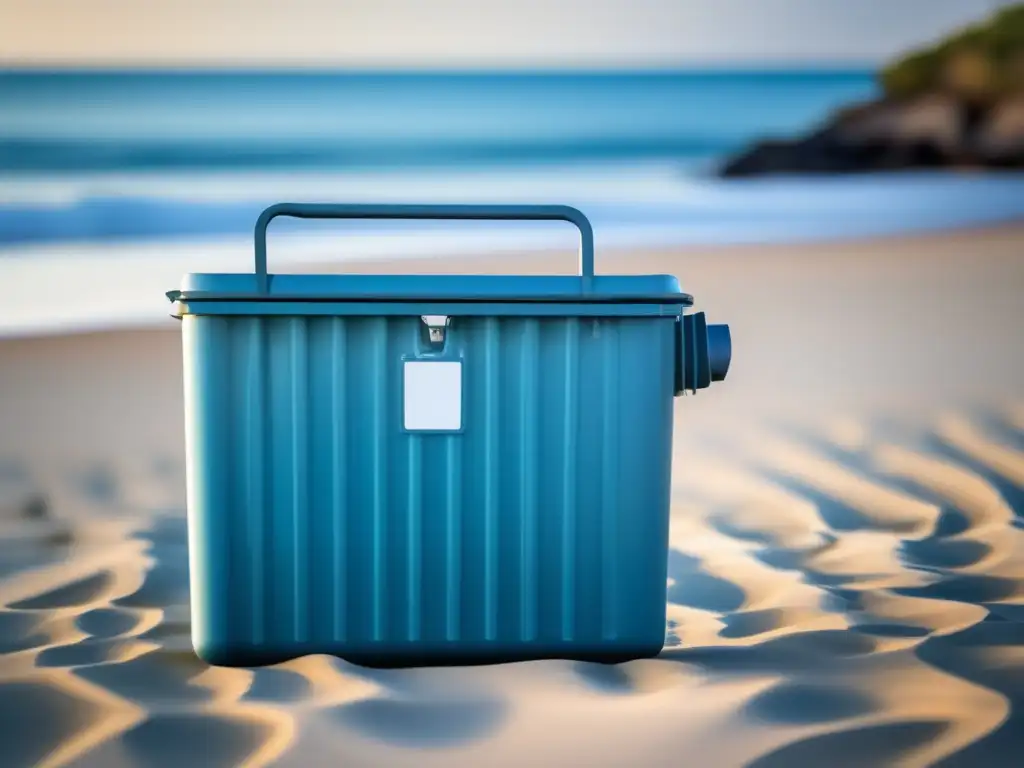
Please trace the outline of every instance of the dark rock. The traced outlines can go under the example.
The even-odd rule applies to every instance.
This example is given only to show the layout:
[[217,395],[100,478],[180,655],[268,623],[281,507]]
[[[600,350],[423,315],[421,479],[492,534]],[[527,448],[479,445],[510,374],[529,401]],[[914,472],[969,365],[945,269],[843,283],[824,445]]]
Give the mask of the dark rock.
[[777,141],[768,140],[757,143],[748,151],[727,162],[721,171],[721,175],[729,177],[754,175],[776,171],[786,168],[792,168],[797,165],[800,159],[799,145],[793,142]]
[[986,110],[939,93],[909,101],[897,102],[882,100],[842,110],[826,124],[806,136],[791,140],[764,140],[725,162],[718,171],[722,177],[743,177],[774,174],[833,174],[955,167],[993,168],[1024,168],[1024,96],[1006,100]]
[[22,517],[26,519],[44,519],[49,517],[49,507],[45,496],[38,494],[34,494],[25,500],[21,509]]
[[968,107],[947,94],[936,93],[915,99],[903,101],[882,100],[865,105],[859,110],[833,119],[829,127],[838,134],[844,142],[852,144],[879,143],[902,145],[924,142],[949,150],[963,143]]
[[1014,99],[1008,99],[994,108],[978,126],[976,133],[975,144],[976,151],[985,164],[997,167],[1024,167],[1024,94]]

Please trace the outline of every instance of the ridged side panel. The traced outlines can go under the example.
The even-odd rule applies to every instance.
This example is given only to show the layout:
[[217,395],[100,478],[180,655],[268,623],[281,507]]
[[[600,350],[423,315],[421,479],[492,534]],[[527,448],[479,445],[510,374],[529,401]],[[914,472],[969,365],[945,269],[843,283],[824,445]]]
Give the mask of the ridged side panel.
[[421,647],[596,650],[615,643],[633,646],[660,642],[663,631],[673,387],[673,318],[454,318],[443,355],[463,361],[464,432],[452,434],[418,434],[402,431],[402,359],[433,356],[418,318],[326,317],[186,317],[184,321],[194,619],[197,644],[255,649],[280,654]]

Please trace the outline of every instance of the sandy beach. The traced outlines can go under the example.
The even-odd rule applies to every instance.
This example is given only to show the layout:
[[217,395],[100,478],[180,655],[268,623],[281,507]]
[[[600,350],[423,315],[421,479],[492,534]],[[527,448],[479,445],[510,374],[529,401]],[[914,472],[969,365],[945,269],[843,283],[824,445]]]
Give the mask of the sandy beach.
[[[7,766],[490,766],[752,766],[1019,765],[1024,741],[1024,322],[1024,225],[885,240],[598,253],[599,273],[675,273],[712,321],[731,324],[735,358],[726,383],[677,402],[666,646],[659,658],[610,667],[555,661],[452,670],[374,671],[317,655],[261,670],[209,668],[190,654],[189,635],[180,334],[173,319],[162,328],[0,340],[0,764]],[[569,254],[353,264],[357,271],[552,272],[572,268]]]

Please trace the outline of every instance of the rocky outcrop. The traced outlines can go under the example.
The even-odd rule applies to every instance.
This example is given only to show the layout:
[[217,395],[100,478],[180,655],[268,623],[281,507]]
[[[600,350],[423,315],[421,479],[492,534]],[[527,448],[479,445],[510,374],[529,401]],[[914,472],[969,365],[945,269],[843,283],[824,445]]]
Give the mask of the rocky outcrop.
[[1024,94],[1014,99],[1008,100],[994,109],[985,124],[980,127],[975,138],[976,151],[990,165],[1006,167],[1024,168]]
[[884,96],[875,101],[846,108],[808,135],[794,139],[765,139],[730,159],[720,168],[720,174],[729,177],[782,173],[849,173],[944,167],[1024,169],[1024,3],[1002,11],[985,24],[968,29],[928,50],[916,52],[884,69],[880,76]]
[[726,163],[721,170],[722,175],[732,177],[776,173],[848,173],[946,167],[981,168],[1024,168],[1024,97],[1008,100],[982,112],[947,95],[935,94],[904,102],[881,101],[843,112],[823,127],[798,140],[770,140],[761,142]]

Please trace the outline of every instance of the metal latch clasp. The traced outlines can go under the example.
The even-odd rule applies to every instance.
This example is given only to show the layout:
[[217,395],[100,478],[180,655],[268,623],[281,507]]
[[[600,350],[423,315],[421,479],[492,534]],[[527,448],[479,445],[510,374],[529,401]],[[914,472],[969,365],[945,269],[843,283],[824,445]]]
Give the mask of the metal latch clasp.
[[446,329],[450,322],[450,317],[441,315],[426,315],[421,317],[423,321],[427,326],[429,339],[432,344],[444,344]]

